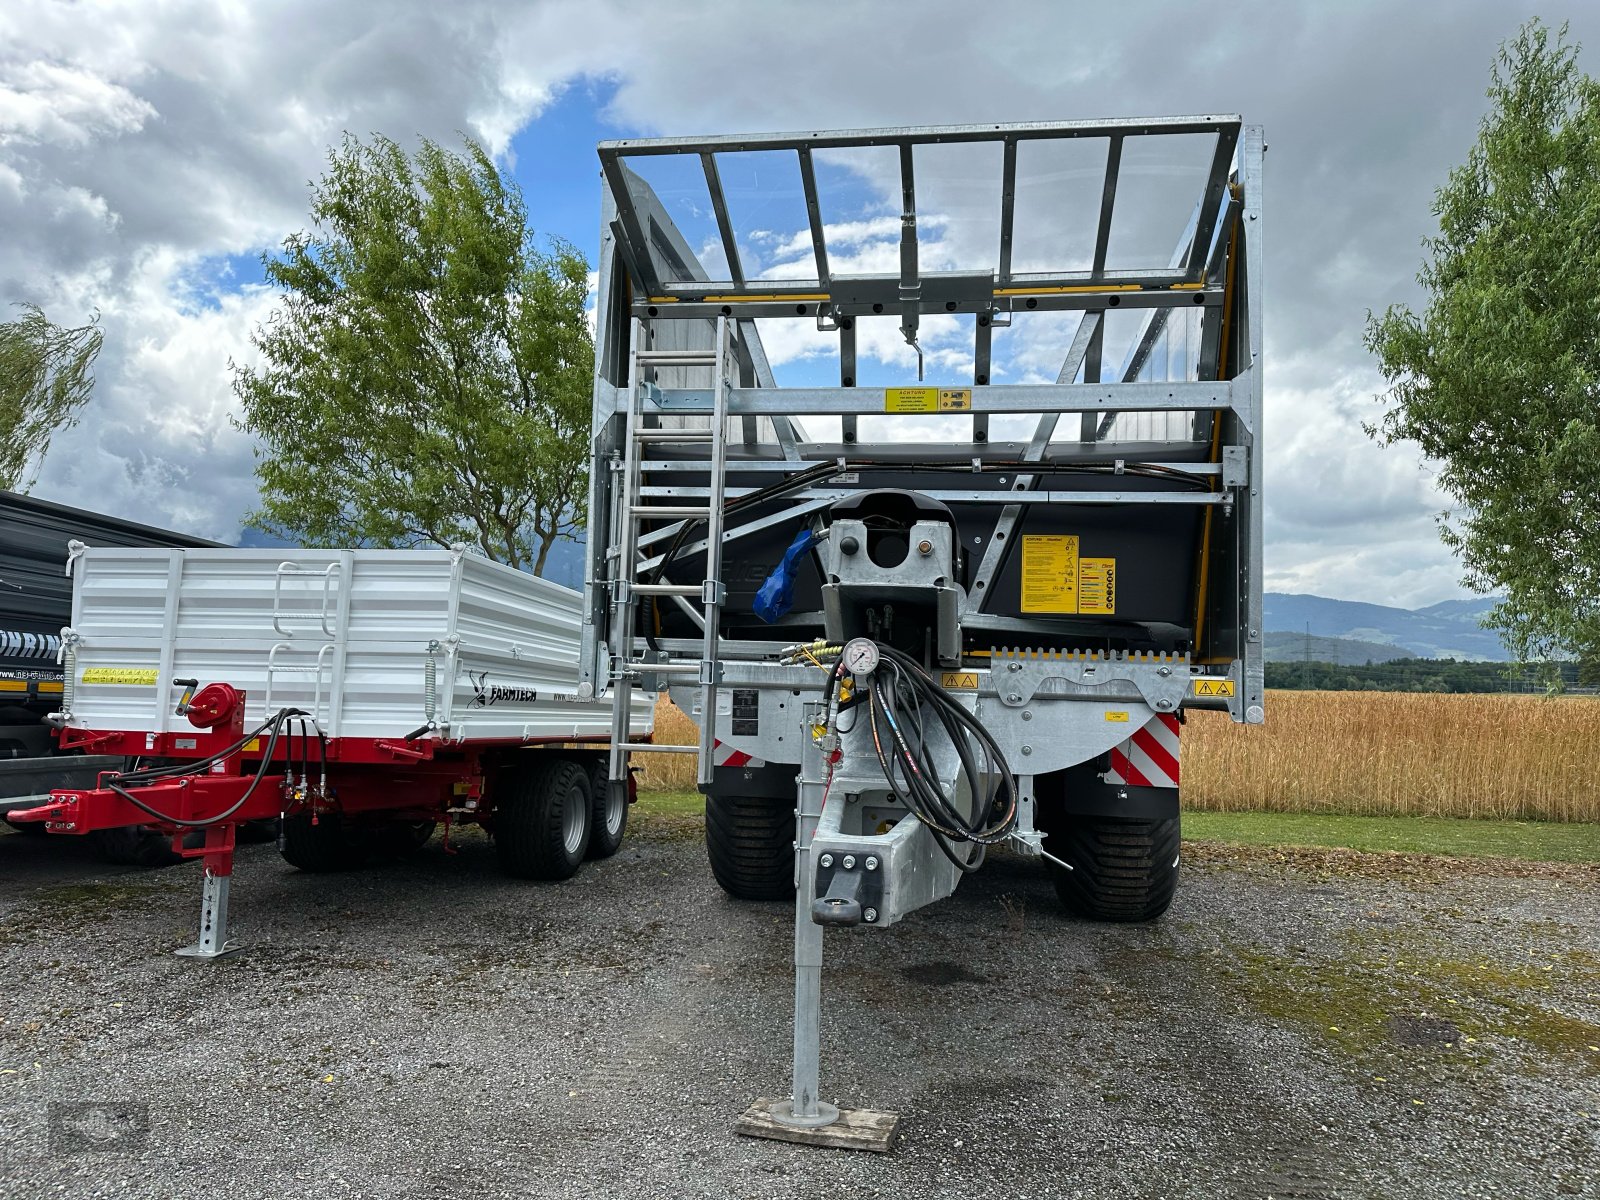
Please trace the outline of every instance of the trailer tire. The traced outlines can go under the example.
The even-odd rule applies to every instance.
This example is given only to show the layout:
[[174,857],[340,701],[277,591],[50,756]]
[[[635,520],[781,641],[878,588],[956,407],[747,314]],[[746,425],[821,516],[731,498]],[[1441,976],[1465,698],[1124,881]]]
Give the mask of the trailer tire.
[[795,821],[793,800],[773,797],[723,795],[715,794],[706,797],[706,847],[714,878],[727,894],[744,900],[788,900],[794,896],[794,853]]
[[580,868],[588,848],[593,812],[590,772],[584,765],[565,758],[533,763],[512,777],[510,793],[498,804],[495,820],[495,843],[502,871],[516,878],[554,881],[568,879]]
[[609,858],[619,851],[624,839],[630,805],[625,791],[620,804],[614,803],[610,794],[609,763],[602,758],[591,769],[590,782],[593,801],[589,847],[587,857],[592,860]]
[[1044,847],[1073,866],[1071,872],[1051,863],[1056,890],[1065,909],[1077,916],[1102,922],[1142,922],[1156,919],[1170,907],[1177,885],[1180,844],[1180,819],[1141,820],[1062,815]]
[[306,873],[329,873],[352,869],[363,864],[365,857],[362,848],[350,838],[339,815],[335,813],[320,814],[314,825],[311,813],[299,812],[283,817],[279,840],[280,855],[291,865]]
[[183,861],[183,856],[173,850],[170,836],[145,826],[127,826],[94,831],[89,835],[93,852],[103,861],[111,864],[156,869],[175,865]]

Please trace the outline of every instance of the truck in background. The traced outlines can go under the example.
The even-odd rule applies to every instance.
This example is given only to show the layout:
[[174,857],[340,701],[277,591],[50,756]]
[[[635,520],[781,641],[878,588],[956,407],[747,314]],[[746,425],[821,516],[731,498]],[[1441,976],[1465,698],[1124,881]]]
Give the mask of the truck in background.
[[[38,804],[54,788],[92,787],[98,772],[124,766],[118,757],[60,749],[45,717],[59,706],[63,678],[58,660],[61,631],[71,617],[72,583],[68,570],[73,545],[214,548],[218,543],[0,489],[0,818],[19,831],[38,830],[39,826],[8,821],[9,812]],[[161,866],[182,861],[170,850],[169,840],[145,826],[128,826],[93,834],[96,852],[107,861],[127,865]]]

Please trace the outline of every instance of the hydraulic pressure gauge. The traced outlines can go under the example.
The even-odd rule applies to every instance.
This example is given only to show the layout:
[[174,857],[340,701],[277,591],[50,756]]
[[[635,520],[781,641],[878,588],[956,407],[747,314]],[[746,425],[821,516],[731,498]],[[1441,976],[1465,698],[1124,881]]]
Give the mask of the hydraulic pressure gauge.
[[879,664],[880,654],[877,645],[868,638],[855,638],[845,645],[842,658],[845,666],[854,676],[861,677],[871,676]]

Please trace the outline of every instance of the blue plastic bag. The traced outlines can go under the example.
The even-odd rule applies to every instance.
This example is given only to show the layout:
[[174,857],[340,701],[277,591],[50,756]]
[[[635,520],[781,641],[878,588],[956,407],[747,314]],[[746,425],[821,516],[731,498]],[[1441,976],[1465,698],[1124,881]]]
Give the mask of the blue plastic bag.
[[779,564],[773,569],[757,593],[752,606],[756,615],[768,623],[774,623],[792,608],[795,580],[804,557],[818,540],[817,535],[808,527],[801,530],[792,541]]

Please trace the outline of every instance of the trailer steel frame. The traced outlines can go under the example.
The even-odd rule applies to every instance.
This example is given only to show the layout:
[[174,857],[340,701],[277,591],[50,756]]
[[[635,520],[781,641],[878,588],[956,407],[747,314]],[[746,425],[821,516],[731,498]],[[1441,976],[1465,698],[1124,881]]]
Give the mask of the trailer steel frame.
[[[974,683],[962,703],[980,705],[1027,757],[1019,840],[1027,852],[1047,855],[1032,824],[1033,774],[1102,750],[1105,734],[1057,717],[1115,708],[1120,721],[1193,707],[1224,708],[1236,723],[1264,721],[1262,633],[1262,130],[1228,114],[1179,117],[614,141],[599,145],[603,187],[589,541],[580,691],[590,697],[670,685],[702,722],[702,780],[706,745],[725,736],[718,689],[801,696],[791,732],[820,721],[824,682],[814,668],[779,662],[781,642],[728,637],[702,620],[703,639],[657,636],[649,662],[633,656],[636,579],[663,567],[673,545],[684,558],[772,534],[851,495],[852,461],[871,461],[884,473],[909,460],[904,442],[860,443],[860,419],[894,414],[901,389],[857,385],[857,321],[891,316],[914,348],[924,314],[973,316],[972,376],[946,409],[970,421],[969,441],[941,445],[938,460],[1009,480],[1003,488],[966,486],[948,473],[916,491],[946,504],[995,510],[995,523],[966,591],[960,627],[995,637],[992,663],[962,670]],[[990,610],[1005,546],[1028,511],[1072,504],[1199,513],[1196,597],[1180,653],[1056,653],[1028,650],[1030,635],[1067,636],[1070,622]],[[794,1073],[791,1098],[751,1109],[740,1131],[808,1139],[816,1127],[856,1128],[820,1102],[817,1053],[823,928],[810,916],[822,850],[860,848],[826,817],[841,760],[801,738],[781,746],[766,734],[748,752],[797,766]],[[1089,270],[1015,271],[1019,149],[1031,142],[1102,139],[1106,148]],[[986,143],[1000,146],[1000,200],[992,270],[928,270],[923,265],[916,177],[919,147]],[[1171,134],[1214,137],[1204,183],[1165,268],[1126,269],[1111,261],[1111,241],[1128,148]],[[830,243],[816,166],[821,151],[887,147],[899,156],[899,271],[849,275]],[[755,151],[794,155],[814,270],[801,279],[756,279],[744,259],[723,183],[720,156]],[[1054,384],[993,382],[993,331],[1037,311],[1080,314]],[[713,278],[632,161],[671,155],[698,161],[726,274]],[[754,322],[781,316],[838,335],[839,386],[779,387]],[[708,466],[675,444],[693,431],[725,453],[729,469],[781,480],[808,468],[818,474],[786,495],[784,510],[743,517],[719,508],[753,493],[750,487],[676,481]],[[1198,312],[1201,336],[1191,378],[1150,378],[1153,351],[1175,314]],[[1188,415],[1187,456],[1174,459],[1171,439],[1126,437],[1136,414]],[[731,335],[726,371],[707,387],[672,366],[671,353],[689,356]],[[1119,363],[1106,363],[1106,316],[1123,308],[1139,315],[1139,329]],[[1037,417],[1026,440],[991,441],[994,417]],[[799,418],[840,417],[838,441],[808,440]],[[805,610],[780,618],[773,638],[820,626],[823,614]],[[619,545],[619,521],[649,505],[656,524]],[[1058,485],[1064,473],[1091,470],[1119,476],[1100,489]],[[1127,487],[1121,478],[1180,470],[1188,485]],[[838,1133],[829,1144],[887,1149],[893,1121],[862,1143]],[[693,528],[708,502],[721,514],[711,538]],[[654,442],[626,435],[625,427],[661,430]],[[927,844],[910,851],[936,867]]]

